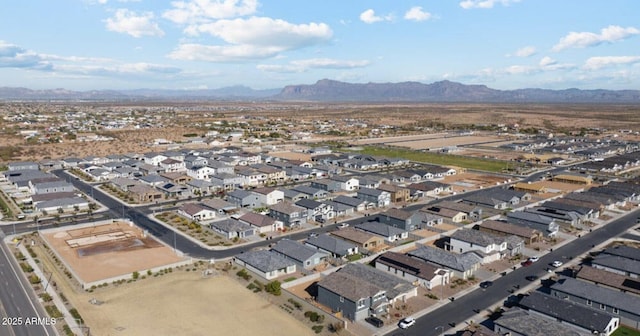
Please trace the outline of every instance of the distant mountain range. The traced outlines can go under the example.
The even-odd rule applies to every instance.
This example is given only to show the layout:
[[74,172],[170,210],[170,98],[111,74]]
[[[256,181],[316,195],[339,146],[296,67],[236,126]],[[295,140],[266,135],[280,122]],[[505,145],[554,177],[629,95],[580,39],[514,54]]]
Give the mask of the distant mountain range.
[[234,100],[333,102],[416,102],[481,103],[640,103],[640,90],[606,90],[600,89],[592,90],[570,89],[558,90],[538,89],[496,90],[483,85],[467,85],[446,80],[428,84],[416,82],[355,84],[324,79],[310,85],[293,85],[280,89],[255,90],[245,86],[236,86],[217,89],[195,90],[162,90],[154,89],[71,91],[63,89],[43,90],[34,90],[23,88],[0,87],[0,100],[22,100],[117,101],[138,101],[177,100],[181,101]]

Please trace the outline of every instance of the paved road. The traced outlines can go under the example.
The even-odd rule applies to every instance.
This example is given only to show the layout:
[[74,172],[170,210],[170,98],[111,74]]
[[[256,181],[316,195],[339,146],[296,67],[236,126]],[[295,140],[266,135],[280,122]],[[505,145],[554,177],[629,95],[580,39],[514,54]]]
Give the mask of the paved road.
[[546,269],[552,266],[548,265],[555,260],[566,262],[570,259],[583,254],[590,250],[593,246],[598,245],[613,237],[621,236],[630,228],[636,225],[637,212],[626,215],[588,234],[552,251],[530,266],[519,268],[496,280],[490,288],[484,290],[479,288],[468,294],[456,299],[442,307],[419,318],[416,325],[406,330],[396,330],[386,334],[396,336],[432,336],[439,335],[443,327],[447,330],[452,327],[452,323],[459,327],[463,322],[468,320],[479,312],[485,312],[489,308],[505,300],[512,294],[508,291],[514,289],[516,285],[523,287],[531,283],[524,278],[529,275],[535,275],[541,278],[547,275]]
[[12,257],[7,256],[10,252],[3,240],[0,244],[0,301],[2,304],[0,331],[0,335],[5,336],[51,336],[58,335],[54,326],[48,325],[43,325],[42,323],[28,324],[35,318],[43,322],[50,319],[44,319],[49,316],[46,314],[32,291],[19,266]]

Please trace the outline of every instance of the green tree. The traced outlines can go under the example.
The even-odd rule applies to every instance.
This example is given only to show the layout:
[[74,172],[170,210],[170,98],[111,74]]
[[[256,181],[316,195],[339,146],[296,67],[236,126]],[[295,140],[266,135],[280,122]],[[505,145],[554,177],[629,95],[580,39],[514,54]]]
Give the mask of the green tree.
[[276,281],[269,282],[265,287],[265,291],[272,294],[276,296],[280,296],[281,294],[281,284],[279,281],[275,280]]

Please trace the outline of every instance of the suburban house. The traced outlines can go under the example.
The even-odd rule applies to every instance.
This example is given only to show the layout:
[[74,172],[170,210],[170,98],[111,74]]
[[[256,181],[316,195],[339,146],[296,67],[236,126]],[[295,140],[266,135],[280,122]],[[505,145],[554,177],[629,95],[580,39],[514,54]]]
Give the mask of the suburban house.
[[76,211],[80,209],[86,209],[90,206],[87,200],[81,197],[69,197],[44,201],[38,203],[34,206],[37,211],[52,213],[57,211],[68,212]]
[[250,191],[258,196],[258,203],[264,205],[262,206],[267,206],[279,203],[284,201],[284,193],[280,190],[272,188],[257,188]]
[[570,301],[564,300],[535,291],[533,291],[528,295],[524,296],[518,304],[531,312],[537,313],[546,318],[557,321],[575,328],[584,333],[608,336],[612,334],[619,326],[620,319],[602,311],[598,311],[597,308],[588,307],[577,304]]
[[249,270],[265,279],[270,280],[283,276],[292,274],[296,272],[296,266],[294,262],[273,251],[267,250],[255,250],[236,255],[233,259],[236,264]]
[[450,283],[451,272],[445,269],[436,267],[436,266],[419,259],[413,258],[404,254],[393,252],[386,252],[375,258],[375,268],[391,274],[392,274],[410,282],[415,285],[422,286],[430,290],[437,286],[441,286]]
[[54,181],[37,183],[30,183],[32,189],[32,193],[35,194],[58,193],[59,192],[72,192],[76,189],[72,184],[63,180]]
[[327,234],[324,234],[308,238],[305,242],[306,245],[313,247],[321,251],[328,253],[331,257],[336,258],[341,258],[358,253],[358,247],[354,244],[341,239],[336,238]]
[[329,178],[331,180],[337,182],[337,190],[350,191],[354,191],[358,189],[360,184],[358,179],[352,176],[338,175],[336,175]]
[[299,185],[291,189],[294,191],[305,194],[307,195],[309,199],[318,200],[327,198],[328,194],[328,192],[324,190],[315,188],[309,186],[303,185]]
[[277,220],[282,222],[285,226],[290,227],[299,227],[307,222],[307,213],[305,208],[292,204],[288,202],[282,202],[276,204],[269,207],[269,216]]
[[310,186],[313,188],[324,190],[328,192],[334,192],[340,190],[339,182],[326,178],[325,179],[321,179],[312,181]]
[[210,223],[211,229],[224,235],[228,239],[232,239],[237,238],[241,239],[247,237],[255,235],[255,229],[251,225],[244,223],[232,218],[229,218],[224,220]]
[[186,183],[186,185],[189,189],[192,194],[197,195],[204,195],[209,194],[213,191],[219,189],[219,188],[212,183],[208,181],[198,179],[194,179]]
[[388,192],[390,194],[391,202],[394,203],[400,203],[409,201],[411,196],[410,189],[403,187],[398,186],[391,184],[380,184],[377,189]]
[[587,306],[620,318],[620,323],[637,329],[640,324],[640,301],[636,296],[625,293],[572,278],[564,277],[550,286],[550,295],[554,297]]
[[638,296],[640,296],[640,280],[626,276],[606,271],[607,270],[586,266],[582,266],[576,274],[576,278],[581,280],[590,282],[595,284]]
[[339,203],[344,204],[350,206],[354,208],[356,212],[361,212],[371,208],[368,206],[370,203],[362,199],[348,196],[340,195],[333,199],[333,201]]
[[371,267],[358,263],[351,263],[321,279],[318,283],[318,293],[315,301],[353,321],[359,321],[369,316],[388,313],[390,306],[397,302],[403,302],[417,295],[417,288],[406,281]]
[[390,226],[399,228],[405,231],[412,231],[421,228],[422,224],[423,214],[418,211],[411,212],[395,208],[392,208],[380,213],[376,217],[379,222]]
[[542,232],[545,237],[555,237],[559,229],[559,225],[554,218],[553,218],[539,214],[523,211],[515,211],[507,213],[506,218],[507,222],[517,225],[537,230]]
[[129,187],[129,192],[132,196],[136,202],[143,203],[147,203],[157,201],[163,199],[163,193],[160,191],[150,186],[140,184]]
[[356,197],[365,201],[373,204],[379,208],[389,206],[391,202],[391,198],[389,192],[384,191],[382,190],[366,188],[361,188],[357,190],[357,195]]
[[240,208],[256,208],[262,206],[260,202],[258,194],[246,190],[238,189],[239,190],[234,190],[226,194],[226,200],[231,203],[234,204]]
[[213,198],[211,199],[206,199],[201,202],[205,206],[215,211],[219,216],[223,216],[233,212],[236,212],[238,208],[235,204],[226,201],[218,198]]
[[454,276],[465,280],[474,275],[475,271],[479,269],[482,259],[478,254],[471,252],[460,254],[454,253],[430,246],[422,246],[407,253],[409,256],[420,259],[424,261],[446,269],[452,271]]
[[482,260],[483,265],[500,259],[509,254],[506,237],[494,235],[492,234],[476,230],[468,229],[459,229],[452,234],[448,245],[451,251],[458,253],[463,253],[475,251],[481,252]]
[[355,244],[360,248],[369,251],[376,252],[380,249],[386,246],[384,243],[384,238],[380,236],[371,234],[358,230],[351,228],[346,228],[331,232],[331,234],[339,238]]
[[212,176],[216,173],[214,168],[206,166],[196,166],[189,168],[186,172],[187,175],[195,179],[204,180],[210,180]]
[[367,222],[353,226],[357,229],[366,232],[384,237],[386,241],[391,243],[402,240],[407,239],[409,235],[408,231],[403,229],[385,224],[378,222]]
[[541,316],[537,313],[532,312],[516,307],[502,313],[501,317],[494,321],[494,331],[499,335],[510,335],[514,336],[529,335],[551,335],[574,336],[586,336],[576,329],[545,317]]
[[493,220],[486,220],[482,222],[476,227],[482,232],[486,232],[494,234],[503,236],[507,236],[514,235],[524,240],[525,244],[529,244],[540,241],[543,237],[542,233],[538,230],[523,226],[512,224],[505,222]]
[[256,229],[257,233],[260,234],[271,232],[277,232],[283,229],[283,223],[272,218],[266,215],[261,214],[253,212],[247,212],[238,218],[239,221],[248,224],[252,226]]
[[449,193],[453,191],[452,186],[440,182],[432,181],[425,181],[423,182],[410,184],[406,187],[410,190],[410,194],[412,198],[417,199],[424,197],[437,197],[443,193]]
[[619,245],[617,246],[607,248],[602,252],[593,258],[591,265],[596,268],[605,270],[609,272],[629,277],[636,279],[640,279],[640,249],[624,245]]
[[324,263],[328,256],[328,254],[320,251],[319,250],[294,240],[282,239],[272,246],[271,250],[295,262],[298,269],[305,269],[310,270],[323,263]]
[[341,217],[350,215],[354,213],[355,212],[355,208],[351,206],[341,203],[337,203],[339,202],[325,200],[325,201],[320,202],[322,203],[333,208],[335,215],[335,217]]
[[434,205],[427,205],[420,210],[425,213],[435,215],[440,217],[451,221],[455,223],[459,223],[467,220],[467,213],[456,210],[453,210],[448,208],[442,207],[437,204]]
[[308,195],[294,190],[283,188],[282,189],[278,189],[283,192],[284,199],[286,200],[294,203],[302,199],[306,199],[310,197]]
[[201,222],[215,219],[216,215],[216,212],[208,208],[203,205],[195,203],[186,203],[181,206],[178,211],[179,214],[189,219],[194,221]]
[[331,219],[335,217],[335,213],[331,205],[324,203],[319,202],[312,199],[301,199],[294,204],[305,209],[307,214],[307,219],[316,221],[321,223],[327,220]]

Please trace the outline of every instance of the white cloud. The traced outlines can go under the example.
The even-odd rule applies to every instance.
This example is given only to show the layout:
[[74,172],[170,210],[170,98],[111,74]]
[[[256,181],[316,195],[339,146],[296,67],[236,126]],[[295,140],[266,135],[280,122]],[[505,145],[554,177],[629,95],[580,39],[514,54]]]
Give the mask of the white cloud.
[[536,48],[532,46],[526,46],[522,48],[521,48],[516,51],[514,55],[518,57],[528,57],[534,55],[536,52]]
[[291,61],[288,65],[258,65],[257,69],[267,72],[290,73],[296,73],[305,72],[311,69],[348,69],[359,68],[368,66],[370,62],[366,60],[353,61],[345,60],[340,60],[325,58],[314,58],[316,59],[311,59]]
[[257,11],[258,4],[258,0],[193,0],[189,1],[175,1],[171,2],[173,9],[168,10],[163,13],[163,17],[178,24],[193,24],[207,22],[213,19],[226,19],[240,16],[244,16],[253,14]]
[[557,61],[551,58],[552,57],[545,56],[540,60],[539,64],[541,67],[545,67],[557,64]]
[[276,56],[281,52],[298,49],[327,42],[332,37],[333,33],[330,27],[323,23],[293,24],[282,20],[263,17],[253,17],[246,19],[222,20],[209,23],[191,26],[186,29],[187,34],[196,35],[206,33],[219,38],[229,44],[225,45],[208,45],[188,43],[182,44],[168,56],[172,58],[186,60],[200,60],[214,62],[230,62],[262,59]]
[[519,2],[521,0],[464,0],[459,3],[460,6],[465,9],[481,8],[484,9],[493,8],[497,4],[501,4],[505,6],[509,6],[510,4]]
[[242,62],[263,59],[275,56],[285,49],[277,47],[266,47],[246,45],[234,45],[222,46],[195,44],[180,44],[177,48],[170,53],[168,57],[173,59],[197,61],[218,62]]
[[588,59],[585,63],[584,68],[588,70],[597,70],[606,67],[621,65],[626,65],[631,64],[640,63],[640,56],[600,56],[598,57],[592,57]]
[[636,35],[640,34],[640,30],[634,27],[629,27],[625,28],[623,27],[610,25],[608,27],[601,29],[600,34],[589,32],[571,32],[566,36],[560,39],[560,40],[553,48],[554,51],[560,51],[569,48],[581,48],[598,45],[604,43],[612,43]]
[[154,17],[154,14],[150,12],[145,12],[138,14],[127,9],[118,9],[115,13],[114,17],[105,20],[107,29],[110,31],[121,33],[125,33],[137,38],[144,36],[163,36],[164,32],[159,28],[158,24],[153,21]]
[[368,9],[363,12],[359,15],[360,20],[368,24],[370,24],[382,21],[392,21],[393,19],[393,15],[389,14],[383,17],[382,16],[378,16],[376,15],[374,10],[372,9]]
[[432,14],[423,10],[421,6],[415,6],[410,9],[405,13],[404,18],[407,20],[420,21],[424,21],[428,20],[432,18]]
[[516,75],[521,74],[528,74],[539,71],[536,67],[521,65],[514,65],[506,68],[504,71],[508,74]]
[[45,60],[42,56],[32,51],[27,50],[19,46],[8,43],[4,41],[0,40],[0,68],[24,68],[40,70],[48,70],[51,68],[51,64]]

